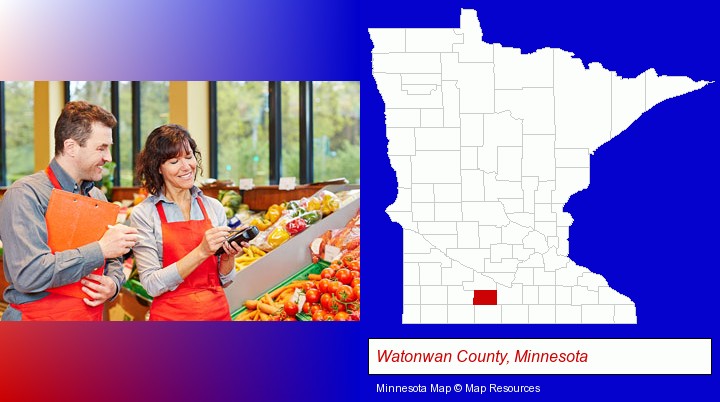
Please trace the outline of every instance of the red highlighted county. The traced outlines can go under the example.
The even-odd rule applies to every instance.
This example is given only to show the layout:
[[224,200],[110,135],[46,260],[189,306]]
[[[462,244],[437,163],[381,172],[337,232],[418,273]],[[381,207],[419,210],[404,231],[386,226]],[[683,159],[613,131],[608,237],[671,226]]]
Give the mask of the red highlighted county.
[[497,290],[474,290],[473,305],[497,305]]

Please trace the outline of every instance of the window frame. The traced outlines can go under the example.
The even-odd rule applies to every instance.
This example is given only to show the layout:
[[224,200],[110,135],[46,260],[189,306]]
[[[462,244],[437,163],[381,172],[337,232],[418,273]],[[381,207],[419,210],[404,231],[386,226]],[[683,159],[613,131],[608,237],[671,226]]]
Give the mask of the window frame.
[[0,187],[4,187],[7,186],[7,181],[6,177],[7,173],[6,166],[6,130],[5,123],[6,125],[5,112],[5,82],[0,80]]
[[[7,163],[7,134],[6,95],[6,81],[0,80],[0,188],[4,188],[9,187]],[[34,93],[33,95],[33,103],[34,101]],[[34,118],[34,112],[33,114],[33,120]]]
[[[299,85],[299,184],[308,184],[314,181],[314,173],[313,81],[297,81]],[[268,184],[277,185],[282,174],[282,81],[268,81],[268,143],[269,149]],[[209,163],[210,177],[218,177],[218,134],[217,81],[208,81],[209,91]],[[130,132],[132,147],[131,168],[135,171],[135,156],[140,152],[142,143],[141,122],[141,81],[131,81],[131,112],[132,116]],[[0,186],[7,186],[6,145],[5,81],[0,81]],[[118,124],[112,131],[113,140],[112,157],[116,164],[112,183],[119,187],[121,166],[120,128]],[[120,81],[110,81],[111,113],[120,121]],[[64,81],[64,97],[66,104],[70,99],[70,81]],[[140,184],[133,173],[133,186]]]
[[[300,184],[312,183],[314,179],[313,162],[313,120],[312,97],[312,81],[299,81],[299,117],[300,121],[299,144],[300,159],[299,157],[299,177]],[[268,119],[269,167],[268,184],[277,185],[282,174],[282,81],[268,81]],[[210,165],[210,171],[211,177],[217,177],[218,169],[217,146],[218,133],[217,114],[217,81],[210,81],[210,152],[211,156]]]
[[[113,177],[112,181],[114,186],[120,186],[120,156],[121,152],[120,139],[120,127],[119,123],[120,119],[120,90],[119,81],[109,81],[110,85],[110,94],[111,108],[110,112],[115,116],[118,122],[112,131],[113,146],[111,148],[111,156],[116,165],[116,168],[113,173]],[[71,81],[64,81],[64,100],[66,105],[70,100],[71,95],[70,90]],[[135,146],[135,132],[140,131],[135,129],[134,123],[130,131],[133,136],[133,146]],[[132,103],[133,105],[133,114],[135,111],[135,104],[136,98],[133,91]],[[132,167],[134,172],[134,158],[131,158],[133,164]],[[139,110],[139,104],[136,109]]]

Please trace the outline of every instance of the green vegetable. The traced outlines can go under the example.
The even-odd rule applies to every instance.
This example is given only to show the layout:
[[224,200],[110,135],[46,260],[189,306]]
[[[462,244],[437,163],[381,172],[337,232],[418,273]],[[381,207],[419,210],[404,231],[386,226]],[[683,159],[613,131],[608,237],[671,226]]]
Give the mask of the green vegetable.
[[220,200],[223,206],[228,206],[234,209],[232,210],[237,210],[242,202],[242,197],[238,193],[233,190],[228,190],[223,196]]
[[291,217],[296,217],[301,216],[301,215],[306,213],[307,211],[303,208],[302,208],[299,207],[291,211]]
[[313,224],[319,221],[322,217],[321,213],[318,211],[310,211],[300,215],[300,219],[301,218],[309,225]]
[[223,206],[225,207],[226,214],[228,218],[232,217],[236,214],[242,203],[242,197],[236,191],[232,190],[220,190],[218,194],[218,198]]

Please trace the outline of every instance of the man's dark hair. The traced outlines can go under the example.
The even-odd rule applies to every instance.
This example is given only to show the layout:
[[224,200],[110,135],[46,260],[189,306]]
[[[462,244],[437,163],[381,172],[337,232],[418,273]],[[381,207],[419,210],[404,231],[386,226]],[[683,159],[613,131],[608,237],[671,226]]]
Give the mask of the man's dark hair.
[[117,123],[116,119],[111,113],[99,106],[83,101],[73,101],[67,103],[64,107],[62,112],[56,123],[54,135],[55,139],[55,155],[59,155],[63,152],[65,139],[73,139],[82,147],[84,147],[91,133],[93,123],[99,123],[111,129],[115,127]]

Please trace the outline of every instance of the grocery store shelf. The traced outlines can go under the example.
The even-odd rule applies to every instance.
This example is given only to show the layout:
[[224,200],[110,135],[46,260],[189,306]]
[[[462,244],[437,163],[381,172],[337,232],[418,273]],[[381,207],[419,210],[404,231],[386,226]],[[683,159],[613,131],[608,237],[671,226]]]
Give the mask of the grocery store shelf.
[[[271,293],[276,290],[289,284],[296,280],[308,280],[308,274],[318,274],[325,268],[329,266],[328,262],[321,260],[316,263],[311,264],[275,286],[263,293]],[[231,314],[231,318],[234,320],[247,308],[243,305],[240,309],[235,311]],[[303,314],[299,319],[301,321],[309,321],[308,316]]]
[[293,237],[279,247],[237,273],[233,283],[225,289],[231,312],[239,310],[247,299],[255,299],[284,280],[311,264],[312,259],[309,247],[311,242],[329,230],[343,228],[359,209],[360,203],[359,197],[332,214]]

